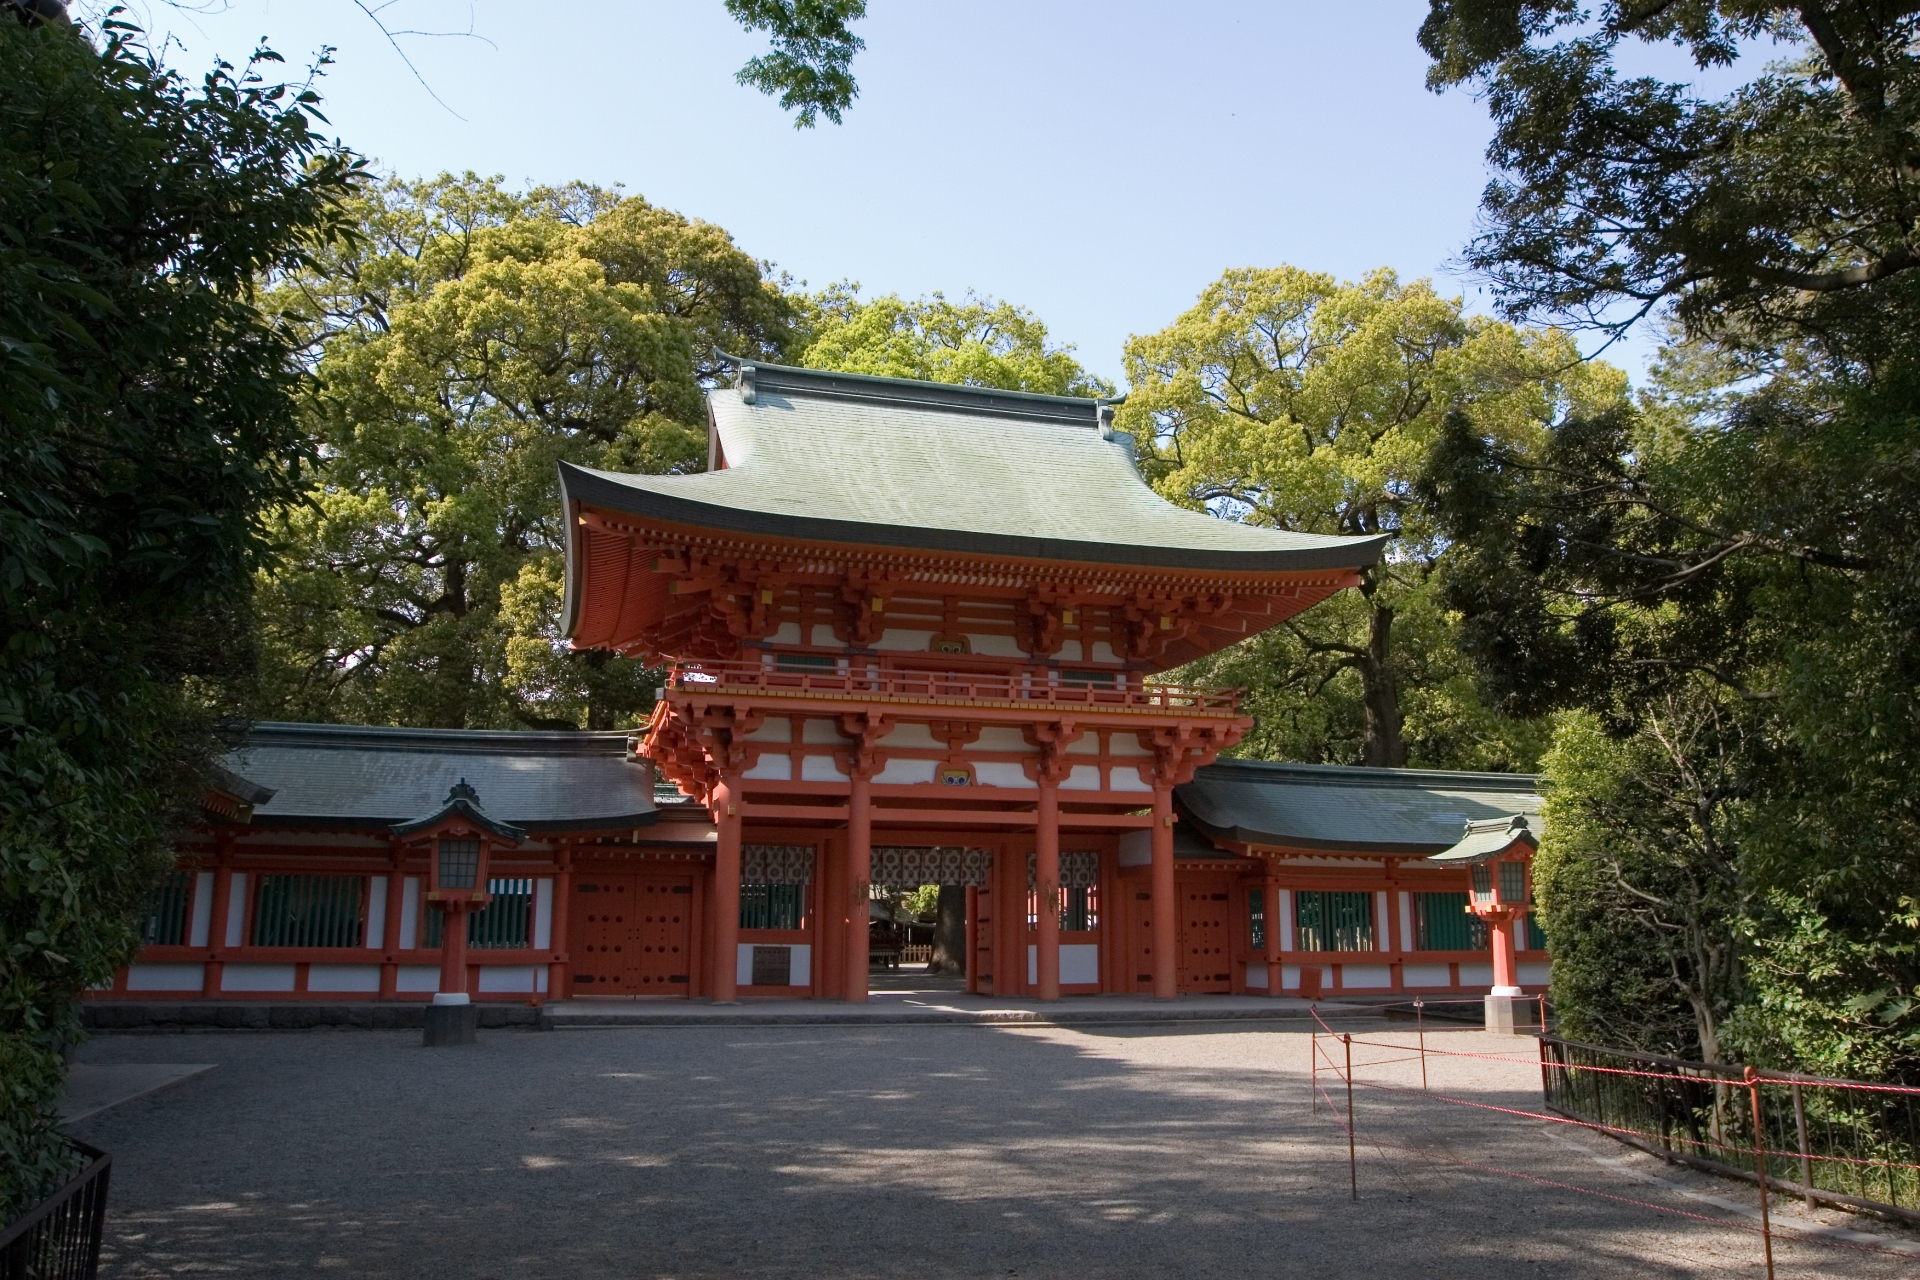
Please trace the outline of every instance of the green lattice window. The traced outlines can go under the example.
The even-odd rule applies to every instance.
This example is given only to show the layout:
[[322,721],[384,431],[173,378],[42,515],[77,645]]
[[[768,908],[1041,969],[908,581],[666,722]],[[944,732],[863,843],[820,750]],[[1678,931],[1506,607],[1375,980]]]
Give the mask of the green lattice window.
[[362,909],[365,877],[348,875],[264,875],[258,878],[251,945],[270,947],[318,947],[341,948],[362,946],[363,936]]
[[1470,896],[1466,893],[1416,893],[1414,897],[1416,934],[1415,945],[1416,950],[1484,950],[1488,945],[1484,921],[1466,911]]
[[796,884],[743,883],[741,887],[739,919],[739,927],[743,929],[796,930],[802,927],[805,902],[805,886]]
[[149,894],[141,930],[142,943],[146,945],[175,946],[186,944],[189,906],[194,876],[190,871],[174,870]]
[[1264,895],[1261,889],[1250,890],[1248,895],[1249,909],[1250,945],[1254,951],[1265,951],[1265,918]]
[[[522,949],[531,946],[535,882],[531,879],[500,878],[488,880],[486,889],[493,898],[482,910],[467,914],[467,946],[474,949]],[[430,949],[441,947],[443,941],[445,912],[429,907],[427,911],[424,946]]]
[[1309,891],[1295,893],[1296,945],[1302,951],[1368,951],[1373,949],[1372,895],[1365,892],[1336,892]]
[[1547,949],[1547,939],[1537,920],[1535,913],[1529,912],[1525,918],[1526,922],[1526,935],[1522,945],[1525,950],[1543,951]]

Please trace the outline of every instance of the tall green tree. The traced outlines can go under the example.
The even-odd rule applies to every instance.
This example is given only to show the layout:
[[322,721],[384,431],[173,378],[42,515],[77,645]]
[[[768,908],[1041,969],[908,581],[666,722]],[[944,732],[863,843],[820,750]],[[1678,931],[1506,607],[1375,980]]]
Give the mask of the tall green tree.
[[865,48],[863,40],[852,34],[848,24],[865,16],[866,0],[724,0],[729,13],[748,31],[766,31],[772,39],[769,53],[751,59],[736,75],[736,81],[768,95],[779,94],[781,108],[795,112],[794,128],[814,128],[821,113],[837,125],[859,91],[850,70],[853,55]]
[[355,180],[356,164],[317,135],[312,91],[266,78],[277,58],[263,49],[244,70],[221,65],[192,87],[141,47],[139,32],[115,15],[93,30],[27,23],[0,7],[0,609],[0,1106],[0,1221],[43,1192],[69,1165],[55,1126],[63,1073],[59,1044],[78,1036],[78,996],[133,955],[146,893],[169,864],[175,825],[191,818],[219,743],[216,722],[239,707],[251,670],[248,580],[266,554],[264,511],[294,498],[310,449],[293,415],[297,342],[253,305],[256,279],[300,267],[313,243],[338,229],[335,207]]
[[1360,587],[1204,664],[1195,677],[1249,686],[1259,726],[1242,749],[1255,754],[1381,766],[1530,767],[1545,741],[1540,727],[1517,724],[1487,711],[1453,642],[1453,624],[1434,598],[1443,542],[1411,489],[1449,414],[1468,410],[1498,439],[1533,442],[1564,417],[1619,401],[1626,393],[1623,375],[1604,365],[1584,363],[1564,335],[1464,315],[1460,300],[1440,297],[1424,280],[1405,285],[1385,269],[1354,283],[1292,267],[1229,270],[1166,330],[1128,341],[1125,358],[1132,391],[1117,421],[1140,436],[1145,473],[1172,501],[1269,527],[1322,534],[1392,534],[1388,551]]
[[779,282],[720,229],[609,191],[580,185],[515,193],[471,174],[422,182],[390,181],[352,206],[358,237],[274,290],[272,302],[307,335],[316,376],[303,419],[324,453],[314,496],[280,513],[284,562],[262,579],[263,713],[287,718],[463,727],[610,727],[646,712],[655,681],[630,660],[567,650],[561,638],[562,536],[554,470],[559,461],[654,474],[702,469],[707,441],[701,389],[719,374],[713,349],[779,359],[792,341],[793,308]]
[[[1920,795],[1907,762],[1920,744],[1920,610],[1914,603],[1917,467],[1914,280],[1906,190],[1914,152],[1914,14],[1908,5],[1697,3],[1673,6],[1436,3],[1422,32],[1435,82],[1482,90],[1497,121],[1486,233],[1470,250],[1513,316],[1569,316],[1617,329],[1642,313],[1667,316],[1679,330],[1638,410],[1569,423],[1533,452],[1500,442],[1465,419],[1436,452],[1426,489],[1455,548],[1444,601],[1462,614],[1465,648],[1499,706],[1527,716],[1575,708],[1555,800],[1542,857],[1547,929],[1557,957],[1656,954],[1672,962],[1658,1010],[1643,992],[1597,980],[1595,967],[1555,962],[1562,1006],[1595,1026],[1689,1022],[1690,1050],[1836,1073],[1920,1080],[1920,930],[1912,887]],[[1703,66],[1733,64],[1772,40],[1775,61],[1720,98],[1617,70],[1622,48],[1636,41],[1678,42]],[[1594,886],[1635,899],[1645,910],[1590,910]],[[1669,943],[1702,921],[1712,943],[1690,953]]]
[[1085,371],[1073,354],[1073,346],[1053,344],[1044,323],[1030,310],[1004,301],[968,293],[962,302],[951,302],[941,293],[910,301],[891,294],[862,301],[857,284],[843,282],[807,299],[807,341],[801,360],[807,367],[1049,394],[1097,397],[1114,395],[1112,384]]

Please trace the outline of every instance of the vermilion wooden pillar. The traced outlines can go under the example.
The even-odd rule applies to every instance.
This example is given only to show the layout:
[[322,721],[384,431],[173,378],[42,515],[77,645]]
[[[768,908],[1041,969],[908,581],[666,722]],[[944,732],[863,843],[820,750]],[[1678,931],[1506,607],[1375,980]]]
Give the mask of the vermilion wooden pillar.
[[231,839],[223,832],[218,835],[218,861],[212,893],[207,960],[203,975],[203,998],[217,998],[222,992],[224,963],[218,959],[226,945],[233,877]]
[[1281,883],[1272,873],[1272,864],[1269,860],[1263,886],[1264,949],[1267,973],[1267,995],[1280,996],[1284,994],[1283,985],[1281,903]]
[[845,998],[852,1002],[866,1002],[868,997],[871,848],[871,773],[856,763],[852,772],[849,801],[847,896],[848,910],[845,965],[846,983]]
[[562,840],[557,851],[549,938],[551,961],[548,966],[547,998],[557,1000],[570,999],[569,981],[569,921],[572,884],[572,843]]
[[977,993],[979,989],[978,974],[979,961],[978,932],[979,892],[976,886],[969,885],[965,889],[966,911],[965,938],[965,989],[970,993]]
[[1154,999],[1174,999],[1177,994],[1178,905],[1173,854],[1173,822],[1171,786],[1163,782],[1155,786],[1152,812],[1153,820],[1151,845],[1153,982]]
[[1038,997],[1049,1002],[1060,998],[1059,863],[1059,812],[1057,783],[1043,776],[1040,780],[1037,818],[1035,886],[1036,908],[1036,984]]
[[742,845],[742,821],[738,811],[739,784],[736,774],[723,773],[709,798],[716,824],[715,865],[712,899],[713,938],[711,987],[715,1003],[734,1003],[737,992],[739,910]]

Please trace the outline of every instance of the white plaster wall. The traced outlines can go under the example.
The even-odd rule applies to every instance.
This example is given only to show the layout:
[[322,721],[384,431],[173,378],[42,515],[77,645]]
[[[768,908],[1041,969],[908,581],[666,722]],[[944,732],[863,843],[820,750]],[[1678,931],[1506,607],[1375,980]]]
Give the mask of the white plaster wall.
[[763,753],[753,766],[741,775],[744,779],[790,780],[792,772],[791,758],[784,754]]
[[1540,962],[1522,962],[1517,965],[1517,976],[1520,984],[1544,986],[1550,982],[1550,963]]
[[1263,962],[1254,961],[1245,963],[1245,985],[1250,988],[1265,990],[1268,985],[1267,965]]
[[[1060,949],[1060,967],[1059,980],[1062,985],[1077,984],[1093,984],[1099,982],[1098,944],[1061,944]],[[1028,984],[1037,984],[1037,945],[1028,944]]]
[[970,746],[970,750],[984,752],[1011,752],[1030,753],[1033,749],[1026,741],[1021,729],[1007,726],[991,726],[982,729],[979,737]]
[[536,949],[551,949],[554,896],[554,880],[550,876],[536,879],[535,886],[535,910],[532,945]]
[[831,719],[808,719],[803,722],[801,742],[806,744],[827,745],[842,745],[847,741]]
[[402,889],[402,901],[398,944],[397,949],[416,949],[419,913],[420,876],[408,876],[403,878]]
[[1115,791],[1138,792],[1151,792],[1153,788],[1150,782],[1141,777],[1140,769],[1135,766],[1117,765],[1110,770],[1110,789]]
[[882,632],[880,637],[873,647],[880,650],[922,652],[926,652],[935,632],[928,630],[894,629],[889,628]]
[[246,873],[235,872],[230,879],[229,901],[224,943],[228,947],[239,947],[243,942],[247,898]]
[[202,871],[196,874],[193,895],[188,945],[200,947],[208,946],[215,882],[215,873],[211,871]]
[[994,634],[980,635],[968,633],[969,647],[974,655],[1021,658],[1028,656],[1011,636]]
[[199,963],[169,963],[165,964],[134,964],[129,967],[127,985],[128,991],[201,991],[205,980],[204,965]]
[[836,759],[830,755],[809,755],[802,758],[801,780],[814,781],[824,781],[843,780],[848,776],[841,768]]
[[801,643],[801,628],[798,622],[784,622],[778,626],[772,636],[768,638],[771,643],[786,645],[797,645]]
[[746,741],[773,743],[789,743],[792,739],[792,721],[786,717],[770,717],[746,737]]
[[1037,784],[1027,777],[1022,766],[1014,762],[976,762],[973,766],[977,784],[984,786],[1037,789]]
[[1407,963],[1402,968],[1403,984],[1409,987],[1447,987],[1451,982],[1451,971],[1449,965],[1442,963]]
[[1298,989],[1300,985],[1300,967],[1296,965],[1282,965],[1282,989]]
[[817,624],[813,625],[810,641],[812,645],[819,647],[829,647],[839,645],[841,642],[835,634],[831,624]]
[[920,723],[900,723],[880,743],[883,750],[900,749],[944,749],[946,744],[933,736],[930,726]]
[[384,935],[389,876],[374,876],[369,878],[369,896],[366,923],[366,948],[371,949],[382,949],[384,945]]
[[396,991],[403,993],[433,993],[438,991],[439,970],[433,966],[402,966],[397,970]]
[[1109,744],[1109,754],[1116,757],[1150,757],[1154,754],[1152,750],[1141,745],[1137,734],[1128,732],[1116,732],[1110,735]]
[[1292,890],[1281,889],[1278,894],[1279,901],[1278,905],[1280,919],[1282,950],[1287,951],[1295,949],[1295,917]]
[[1067,777],[1060,782],[1060,790],[1100,790],[1100,770],[1097,765],[1073,766]]
[[1493,981],[1493,968],[1490,961],[1485,963],[1469,962],[1459,964],[1459,979],[1462,987],[1482,987],[1491,988]]
[[537,975],[544,972],[544,966],[526,965],[488,965],[479,969],[478,990],[482,993],[530,993],[535,992]]
[[1391,969],[1390,965],[1366,965],[1344,964],[1340,966],[1341,975],[1340,984],[1342,989],[1386,989],[1392,986]]
[[1111,663],[1120,661],[1108,641],[1094,641],[1090,647],[1090,651],[1086,656],[1087,661],[1102,663]]
[[906,785],[928,783],[935,781],[938,762],[924,759],[896,759],[889,760],[885,767],[873,780],[876,785]]
[[1069,744],[1066,750],[1067,755],[1099,756],[1100,752],[1099,740],[1097,734],[1089,732],[1079,739]]
[[1398,894],[1400,927],[1399,948],[1404,951],[1413,950],[1416,941],[1413,926],[1411,894],[1403,891]]
[[294,964],[228,963],[223,968],[221,990],[229,992],[292,992],[295,985],[295,968]]
[[1375,936],[1376,950],[1390,952],[1394,949],[1387,891],[1375,891],[1374,913],[1376,924]]
[[313,964],[309,967],[307,988],[311,992],[378,993],[380,984],[380,966],[376,964],[343,965],[325,964]]

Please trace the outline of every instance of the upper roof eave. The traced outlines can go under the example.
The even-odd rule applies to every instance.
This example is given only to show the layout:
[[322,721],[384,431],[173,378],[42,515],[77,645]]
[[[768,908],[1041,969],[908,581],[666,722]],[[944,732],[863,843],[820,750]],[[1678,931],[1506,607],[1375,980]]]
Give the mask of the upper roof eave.
[[1253,572],[1297,572],[1362,569],[1377,562],[1389,536],[1357,539],[1333,545],[1269,551],[1196,550],[1173,547],[1137,546],[796,516],[730,507],[680,498],[624,484],[611,475],[563,462],[560,466],[563,501],[584,503],[621,513],[705,529],[820,542],[1147,568]]

